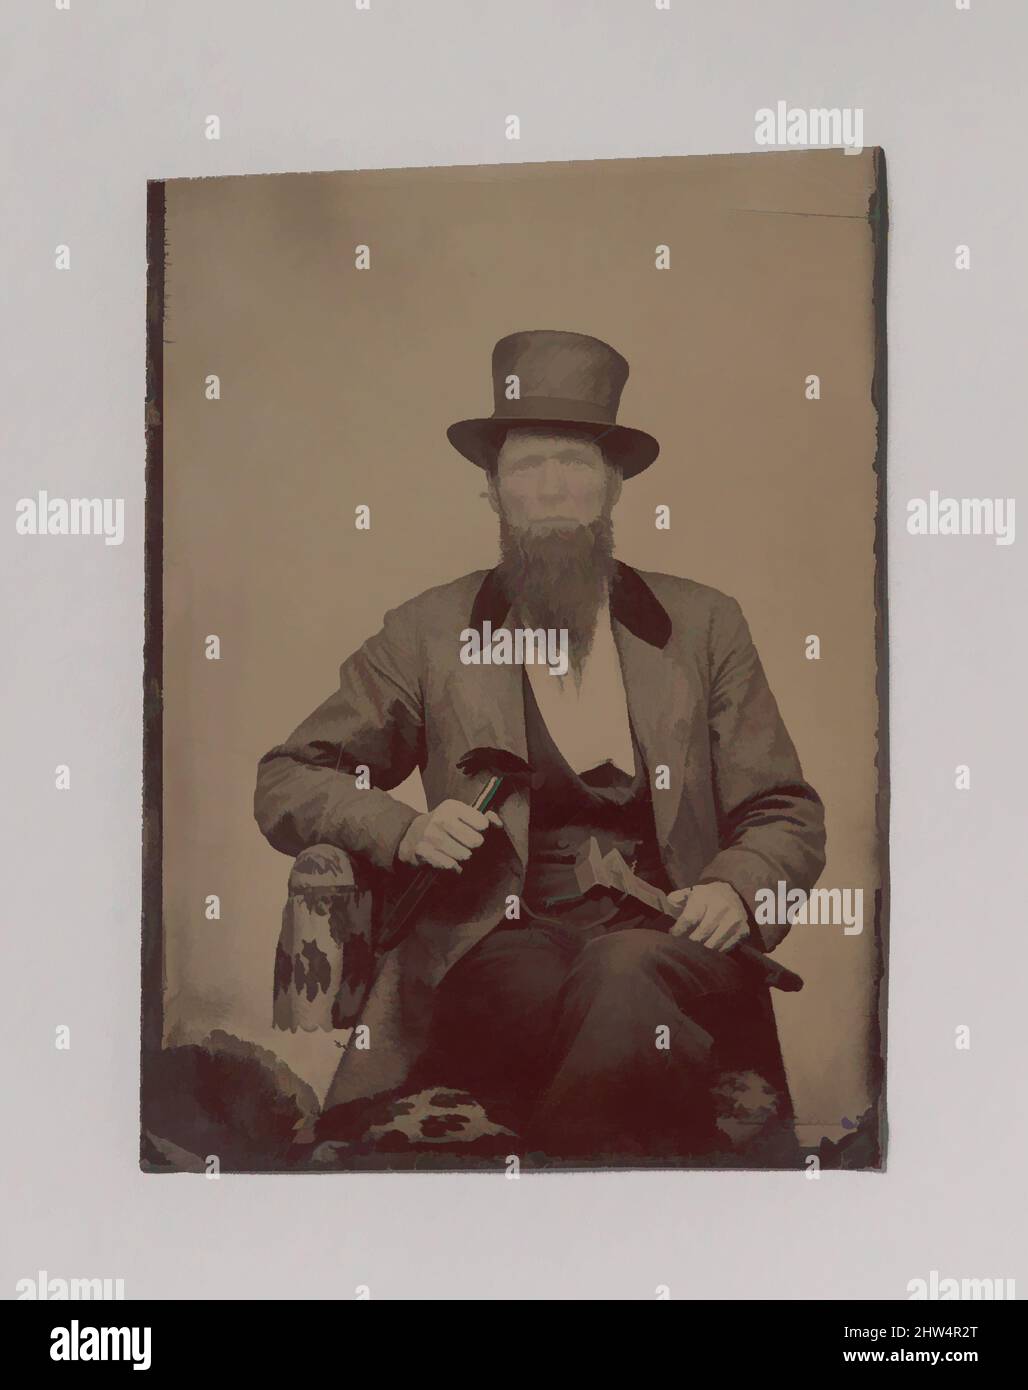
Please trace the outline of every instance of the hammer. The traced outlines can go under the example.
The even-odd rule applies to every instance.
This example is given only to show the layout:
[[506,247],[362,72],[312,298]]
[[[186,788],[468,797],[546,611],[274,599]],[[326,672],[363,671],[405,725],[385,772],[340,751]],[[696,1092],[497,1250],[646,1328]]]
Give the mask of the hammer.
[[[484,813],[494,801],[503,785],[528,785],[533,772],[525,760],[508,751],[491,747],[477,747],[470,750],[459,759],[456,766],[470,778],[487,772],[487,780],[471,804],[473,809]],[[388,920],[384,923],[380,939],[380,949],[387,950],[398,944],[413,926],[412,917],[440,877],[440,872],[429,865],[422,865],[394,905]]]
[[[603,856],[594,836],[590,838],[577,857],[575,868],[576,881],[581,892],[585,893],[595,886],[604,886],[632,896],[656,912],[677,919],[682,905],[675,906],[663,892],[633,873],[618,850],[613,848]],[[728,953],[745,961],[760,970],[769,986],[787,992],[802,990],[804,982],[800,976],[746,943],[739,943]]]

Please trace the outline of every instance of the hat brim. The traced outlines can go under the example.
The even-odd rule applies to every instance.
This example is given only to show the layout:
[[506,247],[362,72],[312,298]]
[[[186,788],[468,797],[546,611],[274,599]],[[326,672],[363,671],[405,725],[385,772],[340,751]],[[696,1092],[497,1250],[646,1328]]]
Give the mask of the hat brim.
[[647,468],[659,454],[659,442],[651,435],[628,426],[601,424],[591,421],[496,416],[463,420],[450,425],[446,435],[454,448],[471,462],[484,469],[488,467],[512,426],[550,428],[556,433],[570,429],[583,431],[602,445],[605,455],[620,466],[623,477],[630,478]]

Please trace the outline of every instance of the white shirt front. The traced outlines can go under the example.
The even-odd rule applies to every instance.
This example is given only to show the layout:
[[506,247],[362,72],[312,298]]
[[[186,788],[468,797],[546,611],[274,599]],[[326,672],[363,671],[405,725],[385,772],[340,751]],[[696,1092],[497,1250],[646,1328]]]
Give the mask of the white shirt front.
[[525,666],[539,709],[551,737],[570,767],[578,774],[609,761],[631,777],[635,772],[635,761],[623,675],[611,624],[609,605],[605,602],[600,609],[592,645],[583,668],[581,682],[577,686],[571,670],[562,678],[551,674],[545,665],[530,663]]

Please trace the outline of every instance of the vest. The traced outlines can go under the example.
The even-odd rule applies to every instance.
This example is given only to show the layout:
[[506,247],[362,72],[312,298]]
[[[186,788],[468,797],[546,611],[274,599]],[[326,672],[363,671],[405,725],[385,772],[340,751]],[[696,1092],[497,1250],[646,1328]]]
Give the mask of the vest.
[[[577,915],[593,919],[621,903],[621,895],[594,888],[584,901],[574,875],[575,859],[591,835],[596,838],[603,853],[616,846],[640,876],[669,892],[671,888],[662,867],[655,833],[649,777],[635,730],[631,729],[636,771],[631,777],[609,761],[578,774],[573,771],[553,741],[543,719],[527,676],[523,673],[527,754],[532,771],[529,852],[521,903],[530,915],[557,915],[564,921]],[[637,915],[640,904],[629,899],[624,906]]]

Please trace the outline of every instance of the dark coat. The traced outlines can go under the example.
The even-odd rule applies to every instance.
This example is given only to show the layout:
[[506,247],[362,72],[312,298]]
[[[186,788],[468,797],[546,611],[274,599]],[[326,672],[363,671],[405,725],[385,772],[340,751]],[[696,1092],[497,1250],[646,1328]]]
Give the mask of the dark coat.
[[[824,806],[803,775],[737,601],[716,590],[683,578],[634,570],[619,563],[612,592],[612,626],[621,663],[630,715],[650,773],[662,763],[670,769],[670,790],[653,790],[655,827],[664,869],[675,887],[717,880],[732,885],[752,913],[760,889],[812,888],[824,866]],[[420,595],[385,614],[383,627],[341,665],[339,689],[258,765],[255,817],[272,846],[292,856],[317,843],[334,844],[384,870],[393,869],[397,846],[417,813],[388,794],[419,767],[429,807],[449,798],[470,801],[477,790],[455,765],[470,748],[490,745],[526,758],[522,673],[519,667],[461,664],[459,634],[464,628],[501,625],[508,609],[493,572],[478,571]],[[502,802],[503,832],[494,830],[445,893],[436,894],[411,936],[381,958],[360,1019],[369,1029],[370,1047],[346,1049],[325,1103],[329,1106],[400,1087],[426,1044],[435,988],[448,969],[503,917],[508,895],[520,893],[528,850],[530,792],[516,790]],[[756,928],[765,950],[773,950],[789,928],[783,924]],[[354,773],[362,764],[370,769],[372,788],[360,789]]]

